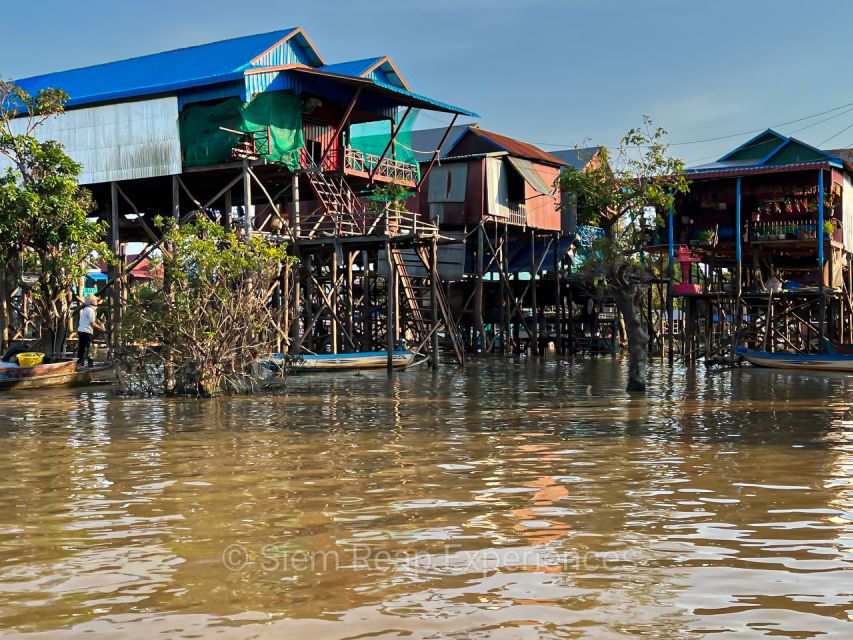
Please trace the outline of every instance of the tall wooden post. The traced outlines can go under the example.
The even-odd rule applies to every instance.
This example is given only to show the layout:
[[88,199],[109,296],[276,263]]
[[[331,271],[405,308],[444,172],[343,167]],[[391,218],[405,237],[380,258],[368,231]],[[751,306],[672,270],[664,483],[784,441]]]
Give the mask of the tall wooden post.
[[[346,256],[346,282],[345,303],[346,321],[348,334],[354,342],[354,293],[353,270],[356,254],[351,251],[347,251]],[[355,344],[352,344],[353,348],[355,348]]]
[[395,344],[394,328],[395,324],[394,320],[395,302],[394,297],[396,274],[391,253],[391,245],[389,241],[385,241],[385,258],[386,256],[388,274],[386,284],[386,334],[387,368],[389,375],[393,370],[393,355]]
[[[301,319],[305,317],[302,312],[301,264],[293,269],[293,279],[291,333],[292,353],[299,353],[301,346]],[[292,207],[291,228],[296,239],[298,239],[300,234],[300,204],[299,181],[297,173],[291,176],[291,195]]]
[[231,219],[232,203],[232,198],[231,189],[228,189],[224,195],[223,200],[223,218],[222,223],[225,230],[230,232],[232,229]]
[[539,315],[537,289],[537,285],[538,265],[536,260],[535,243],[535,232],[531,227],[530,232],[530,254],[531,276],[531,292],[532,322],[531,331],[529,336],[531,353],[535,355],[539,355]]
[[339,342],[339,324],[337,316],[338,302],[338,289],[337,285],[338,275],[338,255],[337,251],[333,251],[331,258],[330,272],[331,284],[329,293],[331,305],[331,319],[330,328],[332,353],[337,354]]
[[[289,261],[285,261],[281,273],[281,279],[280,283],[282,303],[282,317],[279,334],[279,340],[281,340],[281,334],[289,335],[291,324],[291,290],[290,286],[291,280],[291,265]],[[280,346],[279,353],[285,352]],[[289,341],[285,344],[289,347]]]
[[242,162],[243,191],[244,211],[244,229],[245,237],[248,238],[252,230],[252,189],[251,176],[249,172],[249,160],[244,158]]
[[365,249],[362,253],[361,284],[363,293],[362,310],[362,350],[366,351],[370,351],[379,347],[373,343],[372,314],[372,301],[371,288],[370,265],[370,254]]
[[110,253],[113,260],[108,269],[110,279],[113,283],[111,291],[111,328],[112,332],[111,349],[114,354],[120,344],[119,329],[121,318],[121,281],[119,268],[115,263],[120,259],[119,212],[119,196],[116,182],[110,182],[111,205],[110,228]]
[[555,311],[556,325],[555,350],[558,355],[564,355],[564,348],[562,336],[563,328],[562,298],[560,268],[560,237],[559,233],[554,233],[554,244],[555,250],[554,255],[553,266],[555,282]]
[[[668,213],[668,255],[666,299],[667,313],[667,331],[668,335],[667,339],[668,363],[671,368],[674,363],[674,308],[672,292],[672,281],[674,277],[675,268],[674,241],[674,206],[671,206]],[[736,234],[739,233],[736,229]]]
[[[430,252],[430,280],[431,328],[432,333],[431,336],[432,367],[436,371],[440,361],[439,348],[438,326],[439,320],[438,297],[439,278],[437,241],[434,237],[431,241]],[[450,326],[446,329],[450,332]]]
[[484,314],[484,251],[484,226],[481,219],[478,224],[477,235],[477,278],[475,284],[474,315],[475,327],[479,336],[480,344],[480,349],[484,354],[488,349],[488,342],[485,329]]
[[[4,352],[8,348],[9,340],[9,313],[7,301],[6,280],[5,268],[0,265],[0,352]],[[82,286],[80,287],[79,292],[81,298],[83,294]]]
[[822,345],[826,332],[826,310],[825,275],[825,265],[824,244],[825,240],[824,227],[824,171],[820,168],[818,176],[818,256],[819,284],[820,298],[819,321],[820,341]]

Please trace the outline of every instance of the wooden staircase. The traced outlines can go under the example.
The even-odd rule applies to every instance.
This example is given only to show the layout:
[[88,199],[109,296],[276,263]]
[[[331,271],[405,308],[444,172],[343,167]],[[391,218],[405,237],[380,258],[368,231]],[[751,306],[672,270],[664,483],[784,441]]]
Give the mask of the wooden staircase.
[[416,344],[410,346],[414,352],[432,355],[432,333],[439,330],[439,326],[432,327],[433,304],[437,302],[439,322],[444,326],[445,340],[450,342],[454,358],[460,366],[464,365],[464,347],[444,290],[439,281],[436,290],[436,300],[432,301],[432,289],[429,278],[412,277],[410,267],[421,266],[426,270],[427,274],[431,274],[429,247],[419,245],[415,250],[415,256],[407,256],[397,248],[391,248],[391,261],[399,282],[400,289],[407,313],[401,320],[401,328],[413,336]]
[[312,167],[303,172],[322,206],[305,216],[300,222],[297,235],[302,238],[330,237],[363,235],[365,231],[365,213],[363,205],[347,182],[343,174],[325,172],[316,167]]

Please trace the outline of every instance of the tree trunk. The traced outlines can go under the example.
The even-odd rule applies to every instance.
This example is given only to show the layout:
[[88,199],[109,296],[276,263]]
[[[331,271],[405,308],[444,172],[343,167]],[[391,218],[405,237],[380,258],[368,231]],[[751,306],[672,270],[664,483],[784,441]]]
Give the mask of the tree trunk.
[[644,325],[641,310],[642,290],[637,284],[614,288],[614,296],[616,304],[624,320],[624,325],[628,340],[629,364],[627,392],[645,392],[648,360],[648,333]]

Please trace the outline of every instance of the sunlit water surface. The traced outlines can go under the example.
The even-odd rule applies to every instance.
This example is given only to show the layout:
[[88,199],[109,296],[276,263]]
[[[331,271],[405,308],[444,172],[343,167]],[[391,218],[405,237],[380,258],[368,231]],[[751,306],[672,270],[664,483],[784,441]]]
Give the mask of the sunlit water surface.
[[853,638],[853,376],[816,376],[749,369],[713,374],[656,366],[647,398],[631,398],[624,393],[623,363],[605,359],[575,362],[496,361],[471,364],[463,373],[448,367],[434,378],[430,370],[293,379],[287,394],[203,401],[115,399],[107,389],[0,395],[0,627],[6,635],[51,638],[506,638]]

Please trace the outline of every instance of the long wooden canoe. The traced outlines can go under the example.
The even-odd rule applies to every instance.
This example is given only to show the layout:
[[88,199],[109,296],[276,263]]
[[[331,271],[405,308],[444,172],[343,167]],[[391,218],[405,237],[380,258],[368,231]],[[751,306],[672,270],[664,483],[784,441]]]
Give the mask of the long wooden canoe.
[[84,386],[92,383],[93,374],[106,374],[111,369],[111,365],[101,365],[78,369],[76,360],[66,360],[29,367],[18,367],[0,368],[0,390],[19,390],[64,387]]
[[[305,355],[300,359],[289,364],[290,372],[299,373],[360,370],[367,369],[379,369],[387,367],[388,352],[382,351],[374,352],[360,352],[328,354]],[[392,365],[394,369],[407,367],[413,363],[415,356],[414,352],[407,350],[397,350],[392,353]],[[286,359],[279,354],[275,354],[271,357],[259,360],[258,364],[271,371],[279,371]]]
[[780,352],[768,352],[753,350],[740,347],[735,352],[754,365],[762,367],[822,371],[830,371],[853,372],[853,354],[799,354]]

